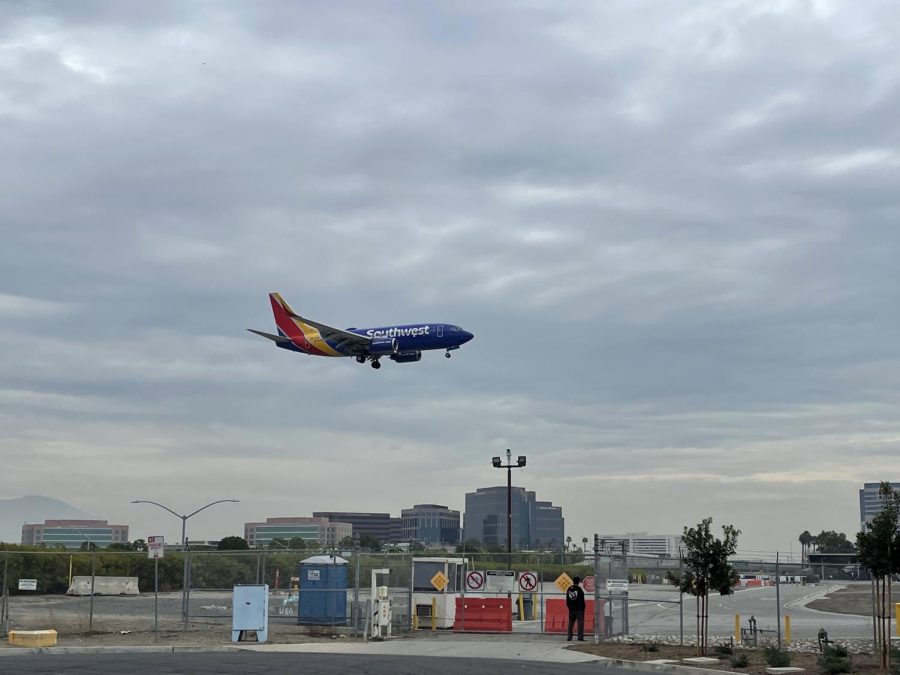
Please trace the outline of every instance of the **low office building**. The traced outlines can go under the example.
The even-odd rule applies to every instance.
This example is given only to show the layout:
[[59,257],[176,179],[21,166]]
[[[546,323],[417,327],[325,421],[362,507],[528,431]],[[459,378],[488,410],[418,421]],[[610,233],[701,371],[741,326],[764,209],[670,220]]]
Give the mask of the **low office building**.
[[353,529],[353,537],[358,542],[360,537],[368,535],[374,537],[380,544],[401,542],[401,519],[393,517],[388,513],[368,512],[315,511],[312,516],[351,524]]
[[267,518],[265,522],[257,522],[245,523],[244,530],[244,538],[251,548],[267,548],[272,546],[272,540],[276,539],[287,541],[294,539],[302,539],[309,545],[318,546],[324,548],[333,548],[339,546],[341,541],[353,535],[353,529],[351,523],[330,521],[320,517],[277,517]]
[[407,542],[417,542],[430,546],[454,546],[460,542],[460,512],[441,505],[431,504],[419,504],[409,509],[401,510],[402,531],[401,535],[403,540]]
[[60,547],[78,549],[91,544],[99,548],[103,548],[115,543],[128,543],[129,525],[111,525],[105,520],[46,520],[41,524],[24,524],[22,528],[22,545]]

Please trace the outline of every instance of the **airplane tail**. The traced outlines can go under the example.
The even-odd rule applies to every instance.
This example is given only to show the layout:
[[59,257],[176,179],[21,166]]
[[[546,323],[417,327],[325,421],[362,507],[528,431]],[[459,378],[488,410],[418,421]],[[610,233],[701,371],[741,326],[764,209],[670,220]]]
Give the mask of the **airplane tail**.
[[295,338],[305,342],[306,337],[301,318],[292,309],[279,293],[275,292],[269,294],[272,309],[276,325],[281,333],[286,336],[293,339]]
[[277,313],[281,310],[289,316],[299,318],[299,317],[290,306],[278,292],[271,292],[269,295],[273,310],[276,314],[277,319]]

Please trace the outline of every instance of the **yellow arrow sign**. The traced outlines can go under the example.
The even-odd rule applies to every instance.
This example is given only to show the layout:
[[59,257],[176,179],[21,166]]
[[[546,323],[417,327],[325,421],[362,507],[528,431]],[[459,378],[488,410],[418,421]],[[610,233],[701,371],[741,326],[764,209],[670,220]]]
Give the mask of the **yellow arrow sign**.
[[554,582],[557,587],[563,592],[565,593],[570,586],[574,583],[567,573],[562,573]]
[[447,586],[449,582],[448,578],[442,571],[438,571],[431,579],[430,582],[433,587],[442,592]]

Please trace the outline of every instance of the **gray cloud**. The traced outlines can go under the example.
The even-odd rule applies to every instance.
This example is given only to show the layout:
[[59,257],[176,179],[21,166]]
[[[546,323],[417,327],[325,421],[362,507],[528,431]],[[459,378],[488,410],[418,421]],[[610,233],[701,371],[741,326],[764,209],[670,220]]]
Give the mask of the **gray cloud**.
[[[655,3],[488,3],[448,6],[305,3],[124,6],[105,3],[7,5],[0,23],[0,176],[6,188],[0,195],[0,451],[12,469],[0,478],[0,497],[40,492],[134,525],[139,535],[159,526],[155,515],[125,504],[135,496],[173,503],[236,495],[242,506],[207,514],[197,526],[213,536],[237,532],[243,520],[323,509],[399,509],[420,500],[461,505],[464,492],[495,481],[485,460],[507,446],[530,456],[522,481],[563,506],[574,537],[602,530],[676,530],[709,514],[742,527],[748,548],[785,550],[802,529],[855,529],[857,484],[900,474],[896,404],[897,261],[898,83],[890,28],[900,17],[892,2],[852,6],[823,2],[698,3],[689,10]],[[278,289],[307,315],[340,326],[424,320],[457,322],[478,335],[455,358],[373,370],[341,361],[298,357],[271,348],[242,331],[272,325],[265,292]],[[372,476],[391,477],[390,497],[372,495]]]

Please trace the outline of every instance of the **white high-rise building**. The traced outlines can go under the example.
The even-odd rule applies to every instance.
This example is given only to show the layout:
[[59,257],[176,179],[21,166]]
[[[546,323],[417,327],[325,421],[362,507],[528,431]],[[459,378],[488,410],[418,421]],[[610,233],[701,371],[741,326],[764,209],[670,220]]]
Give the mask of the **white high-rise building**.
[[683,548],[682,535],[667,535],[663,534],[653,535],[642,533],[608,534],[599,535],[601,546],[601,552],[624,553],[635,555],[652,555],[661,557],[678,558]]
[[[859,490],[860,517],[860,531],[866,531],[866,526],[883,508],[884,502],[879,492],[881,483],[876,482],[864,483],[863,488]],[[894,482],[891,485],[895,492],[900,492],[900,483]]]

